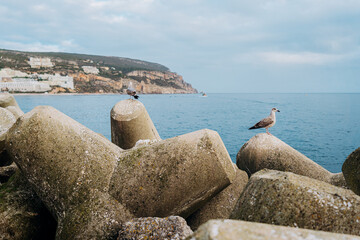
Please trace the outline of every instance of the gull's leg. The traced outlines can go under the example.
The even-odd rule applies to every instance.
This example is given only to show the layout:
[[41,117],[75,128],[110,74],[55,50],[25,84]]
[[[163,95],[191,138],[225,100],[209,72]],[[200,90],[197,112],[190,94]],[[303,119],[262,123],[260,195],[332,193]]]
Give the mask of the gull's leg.
[[268,130],[268,128],[266,128],[266,132],[268,135],[272,135]]

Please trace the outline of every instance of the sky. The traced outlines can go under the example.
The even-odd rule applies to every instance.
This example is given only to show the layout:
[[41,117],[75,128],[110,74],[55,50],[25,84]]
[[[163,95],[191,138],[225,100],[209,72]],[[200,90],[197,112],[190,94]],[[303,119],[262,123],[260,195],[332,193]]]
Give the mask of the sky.
[[27,51],[38,51],[67,52],[133,58],[162,64],[180,75],[196,89],[210,93],[269,93],[360,92],[360,0],[354,0],[193,0],[20,0],[0,0],[0,48]]

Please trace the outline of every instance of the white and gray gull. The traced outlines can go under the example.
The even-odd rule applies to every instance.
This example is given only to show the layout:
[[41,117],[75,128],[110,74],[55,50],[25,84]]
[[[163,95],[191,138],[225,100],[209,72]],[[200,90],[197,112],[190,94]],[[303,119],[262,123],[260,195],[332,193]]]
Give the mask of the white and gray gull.
[[263,119],[257,123],[253,126],[249,128],[249,130],[253,129],[264,128],[266,129],[267,134],[271,135],[267,129],[275,125],[276,121],[276,118],[275,113],[277,112],[281,112],[278,109],[274,108],[273,107],[269,116]]
[[133,97],[136,99],[140,98],[139,97],[136,93],[136,91],[132,86],[132,82],[130,82],[129,87],[128,85],[127,91],[126,91],[129,96],[130,94],[130,98]]

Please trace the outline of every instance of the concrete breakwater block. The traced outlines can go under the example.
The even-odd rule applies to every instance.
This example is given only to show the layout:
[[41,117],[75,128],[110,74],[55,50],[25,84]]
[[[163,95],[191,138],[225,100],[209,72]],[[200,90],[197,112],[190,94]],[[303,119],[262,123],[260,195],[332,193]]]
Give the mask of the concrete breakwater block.
[[348,186],[352,191],[358,195],[360,195],[360,148],[358,148],[348,156],[343,164],[342,169],[346,182]]
[[258,222],[317,230],[357,235],[360,235],[360,197],[355,194],[351,191],[320,181],[288,172],[283,172],[272,170],[261,170],[250,178],[248,183],[239,200],[231,216],[232,219],[238,219],[247,221]]
[[16,121],[16,119],[14,115],[9,111],[7,109],[3,108],[0,107],[0,166],[8,165],[12,162],[8,162],[8,160],[5,153],[3,153],[5,149],[5,141],[6,135],[8,131],[13,125]]
[[20,108],[19,107],[14,97],[8,93],[0,93],[0,167],[3,166],[7,166],[11,164],[12,162],[7,153],[5,150],[5,141],[6,133],[15,122],[17,118],[24,114]]
[[112,109],[110,114],[111,116],[111,138],[112,142],[123,149],[129,149],[135,146],[136,142],[140,140],[161,140],[161,139],[153,123],[144,106],[140,101],[128,99],[129,100],[123,100],[117,103]]
[[14,106],[9,106],[4,109],[6,109],[12,113],[16,119],[17,119],[25,113],[18,107]]
[[234,208],[238,200],[248,181],[248,176],[245,172],[237,168],[235,164],[236,170],[236,176],[233,182],[219,193],[209,200],[206,204],[191,215],[186,219],[190,227],[195,230],[202,224],[212,219],[228,219]]
[[205,129],[154,143],[150,145],[132,149],[124,152],[120,158],[120,162],[114,171],[111,182],[109,192],[113,196],[126,206],[135,215],[139,217],[150,216],[165,217],[171,215],[178,215],[185,218],[205,203],[209,199],[225,187],[230,184],[235,177],[235,170],[224,145],[219,135],[214,131]]
[[[337,183],[341,184],[339,180],[335,181],[332,179],[334,174],[328,171],[290,146],[274,136],[264,133],[260,133],[253,137],[242,146],[236,157],[236,163],[239,168],[247,172],[249,176],[263,169],[268,169],[291,172],[330,183]],[[337,178],[343,176],[335,176]]]
[[192,235],[187,238],[187,240],[263,240],[333,240],[360,240],[360,237],[352,235],[334,233],[289,227],[279,226],[267,224],[232,220],[212,220],[204,224]]
[[6,145],[7,150],[35,191],[58,221],[57,239],[91,238],[104,239],[114,237],[122,223],[134,217],[179,215],[186,217],[202,205],[210,198],[229,184],[235,178],[235,171],[230,158],[222,141],[216,132],[208,130],[203,130],[158,142],[153,144],[125,151],[52,107],[39,106],[21,117],[10,130],[7,136]]
[[9,106],[13,106],[18,108],[20,109],[15,99],[12,94],[6,93],[0,93],[0,107],[5,108]]
[[120,232],[119,233],[118,240],[131,239],[164,239],[179,240],[184,239],[188,236],[194,233],[186,223],[184,219],[178,216],[170,216],[165,218],[150,217],[142,218],[137,218],[123,224]]
[[89,238],[106,239],[116,234],[122,221],[127,220],[133,217],[120,203],[107,194],[112,173],[116,165],[122,150],[104,138],[74,120],[51,107],[43,106],[38,106],[28,113],[19,118],[14,127],[9,131],[6,141],[6,150],[19,167],[23,174],[37,194],[51,212],[58,222],[57,239],[85,239]]

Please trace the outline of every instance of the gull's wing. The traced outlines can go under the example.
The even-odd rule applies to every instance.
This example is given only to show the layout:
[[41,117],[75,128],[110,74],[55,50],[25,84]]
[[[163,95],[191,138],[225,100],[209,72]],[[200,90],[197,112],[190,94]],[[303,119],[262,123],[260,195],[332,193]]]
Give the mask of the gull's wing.
[[271,116],[268,117],[263,119],[254,125],[253,127],[249,128],[250,129],[265,128],[273,123],[274,121],[271,117]]

